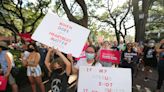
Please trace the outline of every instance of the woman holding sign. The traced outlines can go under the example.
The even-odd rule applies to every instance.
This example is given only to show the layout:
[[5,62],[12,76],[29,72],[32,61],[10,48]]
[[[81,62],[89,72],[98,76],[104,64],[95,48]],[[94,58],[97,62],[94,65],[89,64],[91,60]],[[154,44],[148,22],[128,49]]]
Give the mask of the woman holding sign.
[[74,73],[78,73],[78,70],[80,66],[95,66],[102,67],[102,65],[98,62],[97,62],[95,58],[96,58],[96,48],[92,45],[90,45],[90,47],[89,45],[85,51],[86,58],[81,58],[78,62],[77,60],[77,64],[74,66],[73,71]]
[[125,51],[122,52],[122,54],[121,61],[122,61],[120,66],[124,68],[131,68],[133,74],[134,69],[133,68],[133,60],[135,55],[137,55],[137,54],[134,50],[133,52],[133,48],[132,43],[128,43],[126,48]]
[[[86,58],[80,58],[77,62],[72,68],[72,72],[73,74],[77,74],[78,76],[80,66],[91,66],[102,67],[102,65],[98,62],[97,62],[95,58],[96,58],[96,49],[93,45],[89,45],[86,49],[85,52]],[[70,58],[72,57],[68,57],[71,62],[73,63],[75,61],[72,59]]]
[[101,51],[104,50],[111,50],[110,47],[110,43],[108,41],[104,41],[102,45],[102,46],[98,52],[98,54],[96,58],[98,60],[99,60],[102,65],[102,66],[107,67],[112,67],[112,62],[106,61],[100,59],[100,55],[102,55]]

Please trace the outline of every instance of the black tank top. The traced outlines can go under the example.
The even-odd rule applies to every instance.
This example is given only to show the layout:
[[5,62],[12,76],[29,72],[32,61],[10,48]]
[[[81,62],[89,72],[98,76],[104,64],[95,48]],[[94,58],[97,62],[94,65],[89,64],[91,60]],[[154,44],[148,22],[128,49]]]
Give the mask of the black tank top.
[[53,71],[51,77],[51,81],[50,79],[51,83],[51,88],[52,92],[67,92],[68,80],[69,77],[67,75],[65,71],[61,73],[60,74],[58,69],[57,71]]

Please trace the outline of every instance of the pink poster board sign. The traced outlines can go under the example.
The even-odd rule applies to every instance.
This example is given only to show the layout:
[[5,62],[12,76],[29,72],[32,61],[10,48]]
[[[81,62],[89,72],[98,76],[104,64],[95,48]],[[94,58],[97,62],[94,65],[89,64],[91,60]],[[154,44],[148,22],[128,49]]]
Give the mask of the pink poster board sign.
[[110,62],[119,64],[120,62],[120,52],[119,51],[105,50],[101,50],[100,53],[100,61],[104,62],[102,61],[106,62]]

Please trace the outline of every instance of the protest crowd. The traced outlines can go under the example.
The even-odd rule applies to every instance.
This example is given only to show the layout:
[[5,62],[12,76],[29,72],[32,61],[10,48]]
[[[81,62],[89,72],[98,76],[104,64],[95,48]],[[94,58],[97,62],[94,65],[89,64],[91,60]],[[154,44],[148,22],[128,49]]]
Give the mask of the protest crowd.
[[[78,58],[73,57],[71,54],[67,54],[63,53],[56,48],[52,48],[38,42],[33,41],[29,43],[30,42],[21,43],[21,42],[14,44],[8,44],[2,40],[0,43],[0,63],[1,67],[0,72],[1,76],[3,76],[8,80],[6,90],[9,88],[14,92],[18,92],[22,84],[20,86],[19,82],[24,80],[17,81],[16,77],[20,76],[19,72],[23,77],[27,77],[29,86],[31,86],[31,92],[36,92],[36,86],[37,84],[41,92],[46,92],[44,87],[43,81],[48,81],[51,92],[68,92],[70,87],[75,86],[74,91],[69,91],[72,92],[77,92],[78,85],[77,80],[78,80],[79,66],[87,66],[117,68],[127,68],[131,69],[132,78],[132,82],[135,77],[137,73],[136,73],[138,68],[142,68],[145,77],[142,81],[149,81],[149,71],[151,71],[151,68],[157,68],[158,72],[158,79],[156,82],[156,92],[160,92],[164,78],[164,39],[158,43],[153,40],[148,40],[147,42],[141,43],[133,42],[135,43],[126,43],[120,42],[120,44],[116,44],[116,42],[112,42],[106,41],[98,44],[87,41],[83,49],[82,55]],[[22,53],[17,58],[21,64],[23,68],[25,73],[20,72],[18,66],[16,66],[14,59],[14,53],[11,53],[10,50],[20,51]],[[114,57],[107,55],[108,51],[111,53],[117,53],[119,57]],[[119,62],[113,61],[109,61],[112,59],[114,60],[119,59]],[[143,65],[143,67],[138,67],[139,65]],[[109,60],[103,58],[111,58]],[[75,80],[71,80],[72,77]],[[86,92],[88,91],[83,91]]]

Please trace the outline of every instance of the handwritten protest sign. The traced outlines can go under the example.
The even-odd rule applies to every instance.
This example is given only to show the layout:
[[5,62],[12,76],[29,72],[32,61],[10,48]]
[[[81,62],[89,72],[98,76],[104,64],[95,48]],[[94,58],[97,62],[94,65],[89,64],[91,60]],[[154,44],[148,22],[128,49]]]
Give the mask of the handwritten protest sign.
[[85,51],[88,47],[89,44],[86,43],[84,46],[82,51],[79,57],[74,59],[77,60],[77,61],[81,59],[82,58],[86,58]]
[[105,50],[101,50],[100,53],[100,61],[109,62],[115,63],[119,64],[120,62],[120,52],[119,51]]
[[134,58],[132,57],[137,56],[137,53],[130,53],[126,52],[128,53],[124,53],[124,57],[129,58]]
[[78,88],[78,92],[132,92],[132,87],[131,74],[131,70],[126,68],[127,69],[123,68],[111,68],[107,67],[109,68],[101,67],[102,68],[98,67],[91,67],[83,66],[81,67],[80,68],[79,73]]
[[48,12],[44,18],[41,23],[36,30],[32,36],[32,40],[33,39],[39,42],[47,45],[51,47],[57,48],[61,51],[67,54],[72,54],[72,56],[77,57],[79,57],[81,53],[88,36],[90,32],[89,30],[81,26],[69,21],[64,20],[60,18],[55,14],[52,12]]

